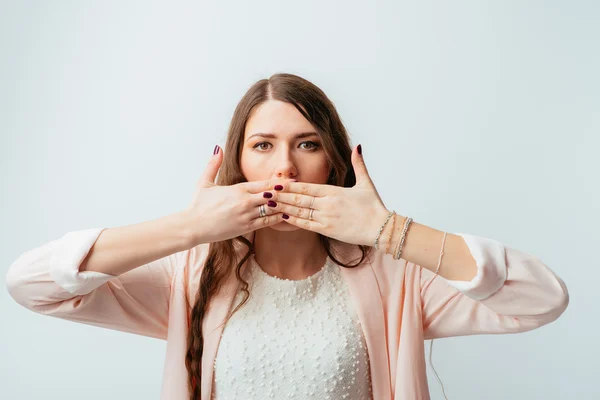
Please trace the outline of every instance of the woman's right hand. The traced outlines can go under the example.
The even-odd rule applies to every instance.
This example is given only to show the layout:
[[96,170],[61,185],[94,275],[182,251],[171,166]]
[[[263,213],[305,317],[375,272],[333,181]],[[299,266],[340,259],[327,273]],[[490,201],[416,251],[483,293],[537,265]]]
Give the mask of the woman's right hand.
[[[273,194],[272,187],[278,180],[265,180],[240,183],[228,186],[221,186],[214,183],[223,159],[223,151],[219,146],[219,152],[212,156],[203,174],[197,182],[192,201],[184,213],[189,217],[191,239],[193,246],[203,243],[208,243],[226,240],[245,234],[252,231],[282,222],[281,213],[276,211],[267,205],[270,199],[263,196],[264,192],[269,191]],[[260,217],[259,208],[260,204],[265,204],[266,217]],[[282,178],[280,182],[286,182]]]

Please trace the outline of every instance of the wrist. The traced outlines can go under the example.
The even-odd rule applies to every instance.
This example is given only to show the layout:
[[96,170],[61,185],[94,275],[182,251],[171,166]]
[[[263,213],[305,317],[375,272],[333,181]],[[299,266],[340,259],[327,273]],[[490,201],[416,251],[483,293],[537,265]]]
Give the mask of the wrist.
[[180,223],[183,239],[185,242],[186,249],[189,249],[198,245],[202,243],[201,238],[202,235],[198,231],[198,227],[199,225],[194,217],[191,209],[186,209],[176,213],[172,216],[177,219]]
[[[393,255],[394,253],[395,244],[400,240],[403,225],[406,217],[396,213],[396,215],[392,215],[386,224],[379,237],[378,246],[377,250],[382,252],[385,254],[389,254]],[[383,223],[391,211],[386,210],[386,215],[381,219],[382,223]]]

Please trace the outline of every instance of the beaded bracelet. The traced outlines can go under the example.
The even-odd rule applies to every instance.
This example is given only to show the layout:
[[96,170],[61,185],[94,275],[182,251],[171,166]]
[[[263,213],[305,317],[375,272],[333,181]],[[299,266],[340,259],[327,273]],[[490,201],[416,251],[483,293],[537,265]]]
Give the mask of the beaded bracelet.
[[393,211],[391,211],[385,221],[381,227],[375,240],[374,247],[376,249],[378,249],[378,244],[380,236],[388,221],[392,215],[393,214],[395,213],[394,209]]
[[[393,257],[396,261],[401,258],[402,249],[408,229],[413,220],[413,219],[409,217],[404,217],[404,226],[401,237],[398,241],[394,251]],[[378,242],[381,234],[391,216],[392,220],[392,228],[389,234],[388,238],[388,243],[386,247],[386,255],[389,251],[389,249],[392,242],[393,233],[395,229],[396,221],[396,214],[393,210],[388,216],[380,229],[375,242],[375,248],[378,249]],[[439,256],[438,263],[435,273],[438,274],[440,269],[446,241],[447,233],[448,232],[444,232],[441,248]]]
[[[394,257],[397,252],[398,247],[400,243],[400,238],[397,243],[394,248],[394,249],[391,254],[395,260],[395,257]],[[402,221],[401,226],[404,226],[407,220],[407,217],[404,217]]]
[[395,252],[394,259],[397,260],[401,258],[401,255],[404,243],[408,229],[413,220],[412,218],[408,217],[406,217],[404,227],[401,238],[399,239],[397,247]]
[[389,253],[389,249],[392,242],[392,238],[396,223],[396,214],[397,213],[393,212],[392,221],[392,229],[391,229],[389,234],[388,241],[385,252],[387,254]]

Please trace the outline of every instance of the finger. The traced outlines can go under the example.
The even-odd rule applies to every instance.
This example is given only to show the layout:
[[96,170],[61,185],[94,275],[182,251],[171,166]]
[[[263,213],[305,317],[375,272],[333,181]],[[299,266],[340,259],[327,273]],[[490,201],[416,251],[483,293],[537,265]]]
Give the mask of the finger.
[[[285,181],[280,184],[284,187],[279,192],[286,192],[303,194],[309,196],[320,197],[324,197],[330,191],[335,187],[331,185],[324,184],[320,184],[301,182],[295,182]],[[275,189],[272,185],[269,189]]]
[[363,157],[359,152],[359,145],[352,151],[351,156],[351,163],[352,163],[356,178],[356,183],[359,184],[366,181],[370,181],[371,179],[369,175],[365,161]]
[[275,208],[279,205],[275,201],[264,199],[260,203],[255,206],[251,206],[246,212],[245,215],[250,217],[251,219],[260,218],[260,205],[264,205],[266,215],[270,215],[280,212]]
[[[293,225],[297,226],[301,228],[326,235],[324,225],[319,222],[315,220],[309,220],[307,214],[305,219],[303,218],[288,214],[289,213],[282,213],[276,217],[281,220],[285,221]],[[284,217],[287,216],[287,219]]]
[[204,171],[200,179],[200,184],[214,184],[215,182],[216,176],[221,165],[223,157],[223,152],[220,147],[221,146],[216,145],[215,148],[216,154],[213,154],[209,161],[207,166]]
[[299,218],[319,222],[319,213],[317,210],[313,209],[310,215],[311,209],[288,204],[284,203],[280,201],[275,203],[269,207],[274,209],[279,212],[292,216]]
[[278,203],[270,199],[263,198],[258,195],[252,195],[251,199],[247,202],[248,208],[245,210],[247,215],[252,219],[260,217],[260,206],[264,205],[266,215],[271,215],[280,211],[276,210]]
[[318,198],[314,196],[310,195],[305,195],[297,193],[289,193],[278,191],[273,191],[265,193],[273,193],[273,195],[270,199],[275,201],[279,203],[283,203],[293,205],[297,207],[307,208],[305,209],[311,208],[317,210],[319,209],[319,205],[325,198]]
[[250,226],[253,230],[262,228],[263,227],[276,224],[281,222],[280,218],[281,214],[277,211],[267,206],[265,206],[266,215],[262,217],[260,215],[260,211],[258,207],[256,207],[252,210],[255,212],[255,216],[251,218],[250,222]]
[[249,202],[250,207],[257,207],[263,204],[268,204],[269,201],[277,202],[278,192],[270,190],[272,191],[262,191],[258,193],[248,195],[250,199]]
[[248,192],[253,194],[266,191],[274,191],[274,186],[278,185],[282,185],[288,181],[281,179],[273,178],[273,179],[245,182],[239,184]]

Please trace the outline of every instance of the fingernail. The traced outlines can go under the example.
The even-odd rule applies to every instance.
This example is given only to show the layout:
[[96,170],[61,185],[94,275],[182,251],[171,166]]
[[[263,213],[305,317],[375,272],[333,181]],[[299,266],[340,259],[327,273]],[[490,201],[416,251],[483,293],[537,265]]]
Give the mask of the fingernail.
[[277,205],[278,204],[274,201],[268,201],[268,203],[267,203],[269,207],[276,207]]
[[273,196],[272,193],[268,192],[264,192],[263,195],[264,198],[271,198]]
[[287,214],[283,214],[282,217],[285,219],[289,219],[289,216]]
[[357,148],[357,150],[360,156],[361,154],[362,156],[362,147],[360,143]]
[[283,190],[283,186],[281,185],[276,185],[275,184],[274,189],[279,191],[282,190]]
[[213,155],[216,155],[219,151],[219,147],[220,146],[216,145],[213,152]]

